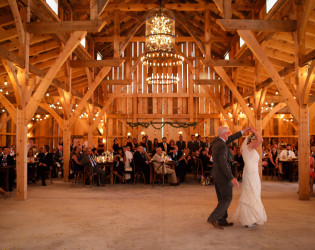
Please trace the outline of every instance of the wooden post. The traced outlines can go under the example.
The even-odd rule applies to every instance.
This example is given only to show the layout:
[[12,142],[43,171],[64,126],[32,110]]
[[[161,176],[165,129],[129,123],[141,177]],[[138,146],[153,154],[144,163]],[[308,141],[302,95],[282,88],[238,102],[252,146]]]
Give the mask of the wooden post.
[[70,153],[71,138],[70,129],[70,119],[64,120],[63,131],[63,144],[64,160],[63,158],[64,163],[63,167],[64,169],[64,180],[65,182],[69,181],[68,176],[69,178],[69,171]]
[[17,197],[16,195],[17,200],[26,200],[27,198],[27,131],[26,116],[25,109],[17,109],[17,125],[16,140],[17,144],[16,157],[16,168],[17,180],[16,178],[17,186],[17,193],[16,191]]
[[299,144],[298,152],[298,157],[299,161],[298,165],[299,179],[299,200],[310,200],[309,178],[310,160],[309,161],[310,151],[309,128],[309,109],[308,105],[304,105],[303,101],[305,93],[303,93],[304,87],[306,83],[306,77],[307,73],[306,71],[306,67],[300,68],[300,66],[297,70],[297,80],[298,84],[297,89],[297,94],[299,102],[299,112],[298,135],[298,146]]

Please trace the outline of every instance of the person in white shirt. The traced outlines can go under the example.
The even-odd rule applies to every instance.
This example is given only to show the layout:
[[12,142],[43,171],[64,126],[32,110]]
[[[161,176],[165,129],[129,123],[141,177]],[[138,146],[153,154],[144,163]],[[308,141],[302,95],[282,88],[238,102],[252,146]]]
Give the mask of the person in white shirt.
[[291,149],[291,145],[289,144],[286,145],[288,146],[283,146],[283,150],[280,152],[279,157],[280,160],[285,160],[295,158],[295,154],[294,153]]
[[168,176],[168,180],[171,186],[177,186],[179,185],[177,181],[176,174],[175,170],[171,169],[170,167],[165,164],[165,160],[166,159],[162,158],[162,149],[163,148],[159,147],[156,149],[156,153],[154,156],[151,161],[153,162],[155,171],[158,173],[162,173],[162,172]]
[[130,173],[126,173],[125,176],[126,180],[129,180],[131,178],[131,174],[129,174],[133,171],[133,170],[130,164],[131,163],[133,159],[133,155],[131,151],[130,150],[130,146],[127,146],[123,147],[123,150],[125,154],[126,159],[125,164],[125,170],[126,172],[130,172]]

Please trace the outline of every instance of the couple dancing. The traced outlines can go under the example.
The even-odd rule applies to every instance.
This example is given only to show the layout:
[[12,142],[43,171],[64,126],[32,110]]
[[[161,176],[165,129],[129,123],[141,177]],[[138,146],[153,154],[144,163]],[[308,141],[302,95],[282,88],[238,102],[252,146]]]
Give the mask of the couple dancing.
[[245,164],[242,179],[242,189],[237,210],[234,216],[234,220],[235,222],[247,227],[253,227],[256,223],[261,225],[268,220],[267,219],[264,207],[261,201],[261,183],[258,170],[259,155],[255,149],[262,144],[263,139],[251,126],[230,136],[230,130],[226,127],[219,127],[217,136],[213,142],[212,153],[213,151],[213,169],[212,173],[215,183],[215,188],[218,200],[218,204],[214,211],[210,215],[207,221],[215,227],[223,230],[225,226],[231,226],[234,224],[227,222],[227,210],[232,200],[232,189],[239,186],[237,179],[232,175],[231,168],[231,164],[233,160],[233,156],[229,149],[229,144],[240,137],[246,132],[252,132],[253,134],[246,137],[241,147],[241,151]]

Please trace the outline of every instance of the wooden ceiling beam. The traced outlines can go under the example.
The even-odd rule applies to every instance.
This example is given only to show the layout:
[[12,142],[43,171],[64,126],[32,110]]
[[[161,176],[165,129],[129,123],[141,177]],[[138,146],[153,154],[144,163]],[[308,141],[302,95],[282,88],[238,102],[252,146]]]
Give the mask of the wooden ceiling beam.
[[126,60],[122,59],[105,59],[103,60],[71,60],[70,63],[70,67],[75,68],[94,67],[118,67]]
[[292,114],[297,121],[299,121],[299,110],[297,101],[294,99],[288,87],[275,69],[273,65],[270,61],[255,37],[251,31],[247,30],[238,30],[239,34],[246,43],[256,57],[262,65],[270,75],[278,90],[281,94],[281,95],[285,97],[285,101],[288,106],[289,107]]
[[[227,43],[231,41],[232,39],[232,37],[228,36],[212,36],[210,40],[210,42],[225,42]],[[114,38],[113,36],[104,37],[98,36],[94,37],[92,37],[96,43],[112,43]],[[177,36],[179,37],[175,37],[175,42],[193,42],[195,41],[193,37],[189,36]],[[138,35],[137,37],[133,36],[130,40],[130,42],[145,42],[145,37],[143,36],[139,37]],[[127,38],[125,37],[120,37],[120,42],[124,41]],[[200,37],[200,38],[204,43],[204,37]]]
[[297,22],[294,20],[282,20],[284,21],[276,20],[252,20],[248,19],[244,20],[236,19],[217,19],[217,23],[221,26],[223,30],[228,31],[246,30],[257,31],[279,32],[292,32],[296,30],[297,28]]
[[[166,8],[178,11],[192,12],[197,11],[204,11],[205,9],[209,9],[213,11],[217,11],[217,7],[215,4],[211,3],[204,4],[198,3],[167,3],[163,6]],[[159,7],[159,4],[128,4],[122,3],[124,4],[108,4],[105,10],[109,12],[118,9],[123,12],[142,11],[150,11],[151,9]],[[232,7],[233,10],[246,11],[256,8],[255,4],[251,4],[247,3],[248,4],[233,4]]]
[[102,84],[107,85],[129,85],[133,82],[130,80],[104,80],[100,83]]
[[216,66],[227,67],[254,67],[254,62],[248,60],[244,61],[232,59],[231,60],[217,59],[209,59],[211,60],[202,59],[201,62],[204,66],[212,67]]
[[215,79],[195,79],[194,82],[196,85],[219,85],[223,82],[221,80]]
[[59,21],[57,22],[29,22],[26,24],[26,28],[29,33],[57,33],[66,32],[81,31],[94,32],[98,32],[104,27],[105,23],[104,21]]

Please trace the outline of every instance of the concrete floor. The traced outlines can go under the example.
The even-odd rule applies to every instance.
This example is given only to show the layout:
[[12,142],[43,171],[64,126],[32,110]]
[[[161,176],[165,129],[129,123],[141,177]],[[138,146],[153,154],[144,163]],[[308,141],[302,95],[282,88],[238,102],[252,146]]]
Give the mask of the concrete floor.
[[[315,197],[308,201],[299,201],[297,193],[297,183],[263,181],[262,197],[269,221],[264,225],[249,229],[238,226],[227,228],[223,231],[214,228],[205,221],[216,204],[215,190],[213,186],[204,187],[197,184],[184,184],[178,187],[162,186],[120,184],[92,188],[78,184],[63,183],[57,180],[52,186],[48,181],[48,186],[30,185],[28,191],[28,200],[23,202],[15,201],[13,192],[8,199],[0,198],[0,249],[256,249],[315,249],[314,241],[315,233]],[[235,211],[241,188],[234,190],[234,198],[229,210],[230,216]]]

